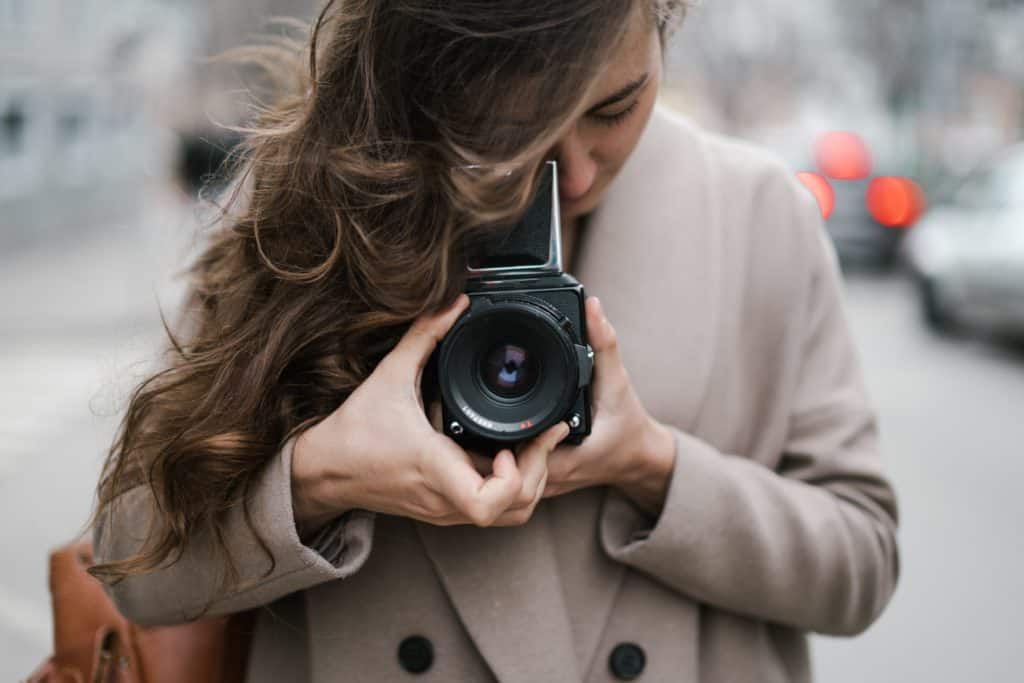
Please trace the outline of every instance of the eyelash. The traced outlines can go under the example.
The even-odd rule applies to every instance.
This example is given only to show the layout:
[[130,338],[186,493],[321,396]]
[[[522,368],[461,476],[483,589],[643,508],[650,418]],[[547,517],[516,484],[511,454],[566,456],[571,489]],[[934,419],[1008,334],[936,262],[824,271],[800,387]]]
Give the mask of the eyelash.
[[623,122],[637,107],[638,101],[636,99],[630,106],[620,112],[610,115],[591,114],[597,123],[604,126],[613,127]]

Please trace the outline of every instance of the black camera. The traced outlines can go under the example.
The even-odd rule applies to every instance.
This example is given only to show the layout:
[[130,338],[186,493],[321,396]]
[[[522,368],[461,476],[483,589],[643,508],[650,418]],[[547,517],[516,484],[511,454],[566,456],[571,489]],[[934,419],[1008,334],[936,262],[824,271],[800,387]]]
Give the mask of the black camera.
[[574,277],[562,271],[557,169],[553,160],[543,168],[538,191],[521,221],[506,233],[477,249],[469,259],[466,291],[471,303],[451,328],[430,359],[442,406],[443,432],[464,447],[492,456],[501,448],[529,439],[562,420],[572,427],[564,442],[579,444],[591,430],[591,384],[595,355],[587,340],[584,287]]

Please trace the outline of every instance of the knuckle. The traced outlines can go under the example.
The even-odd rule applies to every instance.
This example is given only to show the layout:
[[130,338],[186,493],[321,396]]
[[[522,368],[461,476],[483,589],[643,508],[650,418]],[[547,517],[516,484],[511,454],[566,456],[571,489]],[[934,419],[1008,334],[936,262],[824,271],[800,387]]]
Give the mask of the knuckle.
[[511,512],[510,515],[515,525],[521,525],[527,523],[532,516],[533,510],[532,506]]
[[535,491],[530,487],[524,486],[520,491],[514,503],[514,507],[528,506],[533,503],[535,496]]
[[510,509],[503,513],[499,518],[495,525],[507,527],[514,526],[519,526],[528,521],[529,515],[522,509]]
[[479,527],[489,527],[495,522],[497,515],[485,505],[477,501],[468,504],[465,513],[468,519],[475,525]]
[[414,333],[417,342],[427,346],[434,346],[440,337],[440,331],[428,321],[422,323]]
[[522,489],[525,484],[522,474],[517,468],[513,473],[509,475],[509,485],[511,489],[515,490]]
[[425,340],[423,338],[423,331],[412,327],[406,335],[406,339],[404,339],[404,346],[407,354],[419,354],[420,350],[423,346]]
[[429,338],[430,334],[427,328],[418,321],[410,326],[406,334],[400,344],[403,348],[405,354],[418,353],[430,340]]
[[532,492],[532,496],[530,501],[527,507],[536,507],[540,501],[543,497],[543,493],[545,489],[546,485],[544,482],[540,482],[539,486]]
[[479,528],[488,528],[494,526],[495,519],[489,516],[477,518],[471,518],[472,523]]

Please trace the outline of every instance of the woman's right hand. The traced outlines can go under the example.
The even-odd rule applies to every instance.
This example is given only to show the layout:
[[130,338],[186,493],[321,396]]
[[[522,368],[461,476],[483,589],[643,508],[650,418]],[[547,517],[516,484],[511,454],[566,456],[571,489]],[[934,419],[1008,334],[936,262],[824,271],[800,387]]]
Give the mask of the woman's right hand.
[[468,452],[432,426],[422,403],[420,387],[424,367],[435,348],[467,306],[469,299],[462,293],[452,305],[438,313],[417,318],[393,350],[383,358],[373,372],[332,414],[297,437],[292,459],[292,490],[295,519],[300,531],[315,529],[353,507],[407,517],[437,525],[474,524],[481,527],[519,525],[528,521],[543,492],[547,480],[547,457],[571,429],[562,421],[518,447],[516,453],[504,448],[494,457],[492,473],[481,475],[480,454]]

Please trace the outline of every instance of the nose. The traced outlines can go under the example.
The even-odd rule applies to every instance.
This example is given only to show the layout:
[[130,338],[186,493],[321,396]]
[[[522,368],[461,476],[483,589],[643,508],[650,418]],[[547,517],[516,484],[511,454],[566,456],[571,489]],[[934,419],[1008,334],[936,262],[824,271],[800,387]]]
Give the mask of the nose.
[[579,199],[587,193],[594,183],[597,172],[597,162],[591,158],[590,150],[574,126],[556,145],[554,151],[558,163],[559,189],[560,197],[566,200],[572,200]]

